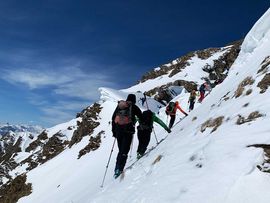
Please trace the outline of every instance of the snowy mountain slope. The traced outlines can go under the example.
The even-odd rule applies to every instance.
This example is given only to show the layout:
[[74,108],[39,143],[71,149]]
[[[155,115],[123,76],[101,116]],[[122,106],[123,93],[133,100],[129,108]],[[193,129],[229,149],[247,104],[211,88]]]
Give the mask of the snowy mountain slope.
[[[159,140],[168,135],[166,139],[146,157],[138,161],[131,169],[126,171],[123,179],[114,180],[112,176],[117,152],[117,146],[115,146],[105,183],[105,187],[101,190],[100,186],[113,142],[110,123],[112,113],[120,99],[125,99],[128,93],[133,92],[137,95],[137,102],[142,110],[146,108],[146,104],[141,106],[140,100],[144,92],[177,80],[191,80],[199,85],[202,81],[202,77],[210,77],[208,72],[201,70],[208,64],[215,66],[217,59],[231,48],[227,47],[212,51],[209,57],[198,58],[192,54],[188,59],[189,63],[185,63],[184,68],[179,71],[177,64],[182,64],[181,60],[174,61],[154,70],[163,72],[161,76],[153,77],[125,90],[114,90],[107,88],[100,88],[101,96],[101,101],[92,105],[79,113],[77,118],[71,121],[46,130],[33,140],[28,146],[30,151],[18,153],[17,158],[31,156],[30,160],[8,172],[12,178],[27,172],[26,184],[31,184],[32,192],[16,197],[21,202],[33,203],[38,202],[139,202],[204,202],[208,203],[225,202],[268,202],[269,174],[260,172],[256,165],[262,165],[266,158],[261,148],[246,147],[255,144],[270,144],[268,121],[269,115],[268,89],[269,82],[268,78],[270,61],[270,27],[268,26],[270,10],[255,25],[244,40],[239,56],[230,69],[228,76],[223,83],[215,87],[211,93],[202,104],[196,104],[196,109],[174,127],[170,135],[165,131],[155,124],[155,132]],[[168,120],[164,112],[164,108],[158,109],[159,103],[148,97],[148,106],[155,111],[160,111],[159,115],[164,121]],[[183,92],[173,100],[178,100],[183,108],[187,110],[188,93]],[[131,164],[135,158],[137,144],[137,139],[134,139],[132,151],[128,160],[127,166]],[[9,195],[8,190],[0,190],[0,200],[2,195]],[[156,145],[153,134],[149,148]],[[35,167],[27,169],[32,163]],[[178,119],[184,115],[178,113]],[[59,145],[60,151],[56,150]],[[171,66],[176,69],[171,70]]]
[[19,125],[1,124],[0,127],[0,164],[1,162],[0,169],[0,183],[8,181],[7,177],[8,171],[15,167],[17,161],[15,157],[13,155],[16,153],[20,153],[20,151],[24,151],[24,150],[29,144],[43,129],[39,126]]
[[[270,175],[260,172],[256,165],[263,162],[263,150],[246,146],[254,144],[270,144],[269,129],[269,91],[262,91],[270,85],[270,81],[264,81],[264,87],[260,89],[260,84],[269,72],[270,38],[270,11],[269,9],[248,34],[242,45],[242,49],[227,78],[222,84],[213,90],[210,96],[206,98],[205,102],[178,125],[162,144],[146,158],[141,159],[132,169],[126,173],[123,182],[113,181],[102,191],[94,197],[88,199],[92,202],[103,202],[107,200],[114,202],[203,202],[211,203],[222,202],[268,202],[270,198],[268,190],[269,186]],[[248,82],[244,79],[251,76],[254,81]],[[154,164],[154,160],[161,156],[160,161]],[[246,94],[250,88],[252,93]],[[267,59],[268,65],[264,66]],[[264,67],[264,71],[258,72]],[[257,111],[260,113],[250,114]],[[208,118],[213,121],[207,122]],[[222,118],[217,120],[214,118]]]

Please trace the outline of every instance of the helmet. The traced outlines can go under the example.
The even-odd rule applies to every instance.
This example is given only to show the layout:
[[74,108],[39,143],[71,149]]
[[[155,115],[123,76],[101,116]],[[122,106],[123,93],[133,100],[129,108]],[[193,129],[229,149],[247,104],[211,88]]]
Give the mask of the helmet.
[[177,101],[174,103],[177,105],[180,103]]

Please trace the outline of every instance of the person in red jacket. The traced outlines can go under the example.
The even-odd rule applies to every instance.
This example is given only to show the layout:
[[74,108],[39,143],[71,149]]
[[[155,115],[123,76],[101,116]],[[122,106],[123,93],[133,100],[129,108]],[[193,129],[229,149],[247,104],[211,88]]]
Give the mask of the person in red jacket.
[[177,109],[179,110],[186,116],[188,115],[185,111],[184,112],[180,106],[178,101],[175,102],[170,102],[166,108],[166,113],[168,116],[169,114],[171,118],[170,119],[169,128],[171,129],[175,121],[176,113]]

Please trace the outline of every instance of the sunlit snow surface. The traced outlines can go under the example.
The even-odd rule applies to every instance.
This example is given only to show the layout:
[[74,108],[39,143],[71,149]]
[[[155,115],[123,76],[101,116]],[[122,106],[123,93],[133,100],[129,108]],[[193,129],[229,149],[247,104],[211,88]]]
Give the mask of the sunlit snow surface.
[[[148,156],[141,159],[135,164],[131,170],[127,170],[123,179],[113,179],[113,172],[117,150],[116,146],[109,166],[104,188],[100,187],[114,138],[112,136],[109,122],[118,100],[125,99],[128,93],[139,91],[143,92],[157,86],[167,83],[169,79],[167,75],[134,86],[125,90],[118,91],[107,88],[101,88],[102,109],[99,120],[101,124],[95,129],[94,135],[102,130],[106,130],[99,150],[90,153],[78,160],[78,153],[88,142],[89,137],[85,137],[81,142],[71,148],[66,150],[53,159],[33,170],[27,174],[27,182],[32,183],[33,189],[32,194],[19,200],[20,203],[63,203],[114,202],[172,202],[195,203],[201,202],[206,203],[268,203],[270,199],[270,175],[259,171],[255,166],[263,161],[263,150],[246,146],[258,143],[270,144],[270,129],[269,120],[270,104],[269,89],[262,95],[257,85],[265,75],[257,74],[263,60],[270,55],[270,9],[266,14],[256,23],[243,42],[242,49],[229,74],[225,81],[214,89],[201,105],[197,105],[195,110],[173,128],[172,133],[154,150]],[[248,96],[233,97],[239,83],[244,80],[249,75],[255,80],[254,84],[246,87],[244,93],[250,88],[253,92]],[[180,78],[187,73],[190,80],[194,80],[200,83],[200,78],[205,75],[200,69],[196,70],[196,63],[205,63],[194,58],[194,67],[187,69],[185,73],[178,73]],[[224,116],[222,125],[215,131],[211,133],[213,128],[208,128],[201,133],[201,125],[210,118]],[[243,125],[235,125],[239,114],[246,117],[253,111],[258,111],[265,116]],[[173,100],[179,101],[184,110],[187,110],[188,94],[183,93]],[[128,160],[127,167],[134,161],[138,143],[135,135],[131,156]],[[155,130],[158,140],[167,135],[166,131],[155,125]],[[158,106],[152,99],[148,105],[156,111]],[[159,115],[165,123],[167,119],[162,108]],[[156,144],[153,132],[149,148]],[[224,94],[231,98],[226,101],[222,100]],[[160,161],[153,164],[157,157],[161,157]],[[61,130],[63,126],[58,126],[54,131]],[[137,93],[137,100],[143,94]],[[180,112],[177,117],[178,119],[183,116]],[[242,107],[248,103],[248,107]],[[140,108],[146,109],[146,105]]]

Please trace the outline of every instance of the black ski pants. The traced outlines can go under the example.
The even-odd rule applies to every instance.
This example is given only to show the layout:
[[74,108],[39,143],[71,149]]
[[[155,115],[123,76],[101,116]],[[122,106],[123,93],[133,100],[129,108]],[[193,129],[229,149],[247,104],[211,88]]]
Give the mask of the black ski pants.
[[128,155],[130,148],[133,137],[133,133],[127,132],[129,133],[122,131],[124,132],[119,131],[121,132],[117,132],[116,135],[118,146],[119,151],[117,156],[115,170],[119,169],[120,171],[124,171],[123,170],[125,166]]
[[151,131],[152,130],[138,130],[137,136],[138,136],[139,143],[137,151],[139,153],[142,155],[144,154],[150,141]]
[[176,115],[170,115],[171,119],[170,118],[169,128],[171,129],[172,128],[175,121]]
[[194,100],[192,101],[191,99],[189,107],[189,111],[193,110],[194,108],[195,101]]

